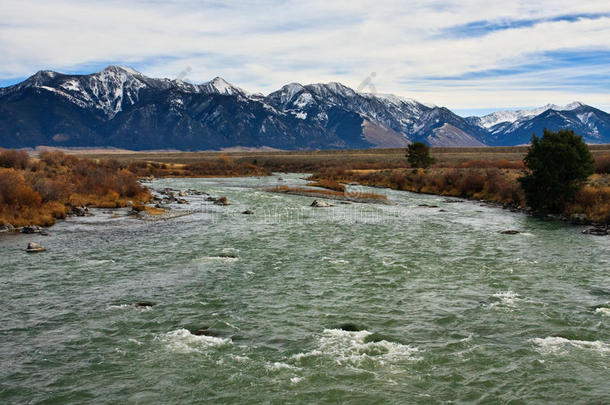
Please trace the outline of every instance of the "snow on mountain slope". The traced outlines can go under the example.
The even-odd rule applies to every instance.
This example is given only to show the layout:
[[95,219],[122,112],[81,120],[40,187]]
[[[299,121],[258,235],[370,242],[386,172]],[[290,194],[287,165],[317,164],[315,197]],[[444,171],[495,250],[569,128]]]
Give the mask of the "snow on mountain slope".
[[490,128],[497,124],[505,122],[513,122],[536,116],[548,110],[563,111],[570,111],[585,105],[580,102],[576,101],[564,106],[560,106],[553,104],[548,104],[544,106],[532,109],[516,110],[505,110],[496,112],[480,117],[480,125],[486,128]]
[[243,90],[229,83],[220,77],[216,77],[208,82],[202,84],[198,86],[202,92],[209,94],[214,93],[224,95],[235,95],[244,97],[247,97],[247,93]]
[[540,135],[544,129],[570,128],[592,143],[610,142],[610,114],[578,102],[560,106],[550,104],[539,108],[514,111],[500,111],[481,117],[460,117],[448,109],[389,94],[360,93],[337,82],[308,84],[291,83],[267,95],[249,93],[219,77],[201,84],[193,84],[177,80],[150,78],[132,69],[118,66],[109,66],[100,72],[86,75],[71,75],[48,71],[40,71],[19,84],[0,89],[0,146],[20,147],[42,145],[73,146],[114,146],[140,149],[155,148],[202,149],[229,147],[237,145],[252,147],[268,146],[282,149],[401,147],[412,141],[424,141],[436,146],[514,145],[528,143],[532,133]]
[[481,147],[486,145],[484,144],[467,133],[446,122],[442,127],[436,128],[432,131],[434,133],[425,138],[430,146],[454,147]]

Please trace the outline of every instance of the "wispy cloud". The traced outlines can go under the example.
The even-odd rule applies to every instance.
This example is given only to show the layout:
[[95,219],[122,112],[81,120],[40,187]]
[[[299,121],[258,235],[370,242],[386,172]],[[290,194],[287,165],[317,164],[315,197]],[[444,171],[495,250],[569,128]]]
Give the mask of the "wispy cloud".
[[13,83],[43,68],[71,72],[91,72],[111,63],[129,65],[148,75],[175,78],[189,66],[188,80],[198,83],[220,75],[249,90],[267,92],[293,81],[306,83],[336,81],[355,87],[371,72],[376,72],[376,89],[462,109],[528,106],[549,103],[566,103],[576,99],[610,111],[610,6],[605,1],[589,0],[578,1],[546,0],[538,2],[510,1],[348,1],[344,0],[276,1],[121,1],[111,0],[106,2],[63,0],[51,2],[23,0],[0,2],[0,14],[4,17],[0,29],[0,86]]

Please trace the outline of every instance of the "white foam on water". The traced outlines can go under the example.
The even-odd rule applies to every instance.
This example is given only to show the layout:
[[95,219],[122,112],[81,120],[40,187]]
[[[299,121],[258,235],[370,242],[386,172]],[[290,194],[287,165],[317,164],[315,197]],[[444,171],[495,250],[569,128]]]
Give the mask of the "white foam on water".
[[290,359],[298,362],[305,358],[309,357],[322,355],[322,352],[318,350],[313,350],[313,351],[301,353],[298,353],[291,356]]
[[332,264],[349,264],[349,261],[341,259],[335,259],[334,260],[330,260],[328,261]]
[[301,368],[282,362],[275,362],[273,363],[267,363],[265,364],[265,368],[270,371],[287,370],[298,370]]
[[499,300],[498,302],[495,302],[489,305],[489,307],[494,307],[498,305],[502,305],[511,307],[516,305],[516,303],[520,298],[519,294],[509,290],[509,291],[495,293],[491,296]]
[[222,322],[226,325],[232,328],[237,330],[241,330],[240,328],[235,325],[232,324],[226,321],[220,321]]
[[366,338],[373,334],[365,330],[356,332],[346,331],[339,329],[325,329],[320,337],[318,341],[318,348],[312,351],[305,353],[297,353],[291,357],[292,360],[299,361],[306,357],[317,356],[326,356],[331,358],[335,362],[340,365],[349,364],[359,364],[365,360],[371,360],[379,362],[380,364],[391,363],[403,360],[407,360],[414,361],[421,360],[421,357],[415,357],[414,354],[418,352],[418,348],[412,346],[384,340],[366,342]]
[[212,261],[229,262],[234,262],[238,260],[238,257],[217,256],[205,256],[196,258],[195,259],[191,261],[196,263]]
[[126,309],[133,308],[133,305],[129,304],[120,304],[118,305],[110,305],[106,308],[109,310],[115,310],[119,309],[123,310]]
[[605,355],[610,353],[610,345],[600,341],[592,341],[572,340],[561,337],[551,336],[543,338],[535,338],[530,340],[538,347],[538,351],[544,354],[566,354],[570,348],[586,349],[595,351]]
[[161,339],[167,344],[167,346],[170,350],[183,353],[196,352],[200,352],[208,348],[224,346],[232,343],[231,339],[227,338],[223,338],[201,335],[202,336],[194,335],[189,331],[183,328],[166,333]]
[[296,384],[303,380],[303,377],[294,377],[290,379],[290,381],[292,384]]
[[241,356],[237,355],[229,354],[229,358],[230,357],[234,360],[241,363],[246,362],[252,360],[247,356]]
[[327,261],[332,264],[349,264],[349,261],[342,259],[334,259],[330,257],[325,257],[327,256],[323,257],[322,256],[322,260]]
[[596,308],[595,312],[600,314],[604,316],[610,316],[610,308],[600,307],[601,308]]
[[110,259],[102,259],[98,260],[92,259],[86,259],[85,258],[84,263],[86,266],[98,266],[108,264],[114,264],[115,262],[114,260]]

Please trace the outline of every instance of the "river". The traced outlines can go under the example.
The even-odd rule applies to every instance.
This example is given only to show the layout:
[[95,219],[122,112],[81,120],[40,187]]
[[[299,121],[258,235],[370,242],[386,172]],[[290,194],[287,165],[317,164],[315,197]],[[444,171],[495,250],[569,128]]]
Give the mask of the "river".
[[[340,204],[330,208],[310,208],[312,198],[264,192],[260,187],[278,184],[303,185],[302,174],[258,178],[196,179],[161,179],[151,185],[155,188],[195,189],[227,198],[234,204],[223,208],[204,201],[202,196],[188,197],[193,214],[156,223],[136,220],[119,211],[95,210],[96,216],[70,218],[50,228],[51,235],[0,235],[0,360],[0,403],[283,403],[445,403],[449,402],[574,403],[610,403],[610,238],[580,234],[582,228],[557,222],[548,222],[471,201],[449,202],[443,197],[389,190],[352,187],[350,192],[372,191],[385,193],[397,205]],[[29,255],[23,250],[30,240],[42,243],[48,251]],[[134,302],[154,302],[153,307],[134,307]],[[501,230],[518,229],[519,235],[503,235]],[[241,214],[249,208],[255,215]]]

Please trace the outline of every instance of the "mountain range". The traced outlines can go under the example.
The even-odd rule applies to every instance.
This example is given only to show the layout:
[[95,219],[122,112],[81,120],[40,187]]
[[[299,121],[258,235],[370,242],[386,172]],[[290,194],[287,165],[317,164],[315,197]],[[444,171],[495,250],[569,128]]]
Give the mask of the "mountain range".
[[14,148],[42,146],[73,147],[112,147],[136,150],[167,149],[190,150],[216,150],[229,147],[268,147],[280,149],[331,149],[387,147],[403,147],[414,141],[422,141],[434,146],[503,146],[527,144],[533,133],[541,135],[544,129],[571,128],[588,143],[610,143],[610,114],[579,102],[565,106],[547,105],[533,110],[501,111],[481,117],[462,117],[445,108],[387,94],[360,93],[339,83],[301,85],[293,82],[267,95],[250,93],[219,78],[197,85],[177,80],[150,78],[132,69],[118,66],[110,66],[100,72],[87,75],[70,75],[42,70],[20,83],[0,89],[0,147]]

